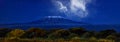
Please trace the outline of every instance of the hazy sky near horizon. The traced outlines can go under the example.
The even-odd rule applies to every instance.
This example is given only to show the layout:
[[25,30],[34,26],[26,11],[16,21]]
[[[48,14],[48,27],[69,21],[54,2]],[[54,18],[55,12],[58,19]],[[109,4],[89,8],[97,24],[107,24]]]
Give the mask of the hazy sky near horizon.
[[[79,21],[84,22],[96,24],[120,24],[120,0],[90,0],[90,4],[89,2],[87,3],[86,3],[83,1],[77,2],[77,0],[75,2],[74,0],[72,1],[70,6],[66,4],[69,4],[69,0],[63,1],[65,0],[62,0],[58,2],[58,0],[56,1],[59,3],[54,3],[53,0],[0,0],[0,24],[15,23],[22,23],[34,21],[39,20],[41,20],[39,19],[45,16],[52,16],[56,15],[58,16],[62,16],[66,18],[71,19],[75,21]],[[63,12],[56,10],[60,8],[62,11]],[[87,16],[83,17],[81,16],[85,16],[82,14],[87,14]],[[80,11],[76,10],[78,9],[82,9]],[[85,6],[83,5],[88,4]],[[57,4],[58,6],[55,5]],[[80,14],[82,15],[79,15]]]

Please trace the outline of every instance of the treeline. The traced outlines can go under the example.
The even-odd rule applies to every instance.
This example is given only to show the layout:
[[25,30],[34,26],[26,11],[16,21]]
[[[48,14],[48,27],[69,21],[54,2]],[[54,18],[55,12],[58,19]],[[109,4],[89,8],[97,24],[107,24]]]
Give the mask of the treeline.
[[0,38],[4,38],[15,39],[48,39],[52,40],[57,39],[67,39],[65,40],[70,39],[105,39],[116,40],[120,38],[120,33],[119,33],[112,29],[99,31],[100,32],[93,31],[89,31],[84,28],[80,27],[76,28],[64,29],[59,29],[59,28],[47,30],[39,28],[31,28],[27,30],[17,29],[12,29],[4,28],[0,28]]

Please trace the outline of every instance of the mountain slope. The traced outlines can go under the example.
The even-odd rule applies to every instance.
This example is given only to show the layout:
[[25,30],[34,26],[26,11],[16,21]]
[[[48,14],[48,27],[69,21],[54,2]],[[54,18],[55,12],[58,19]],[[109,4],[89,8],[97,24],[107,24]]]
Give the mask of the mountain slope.
[[82,22],[78,22],[67,19],[60,17],[54,17],[48,18],[50,17],[46,17],[44,18],[43,18],[39,20],[26,23],[22,23],[8,24],[4,24],[0,25],[0,27],[38,27],[49,28],[47,27],[52,28],[59,28],[57,27],[61,28],[65,28],[64,27],[66,28],[69,27],[78,26],[85,25],[89,25],[86,23]]

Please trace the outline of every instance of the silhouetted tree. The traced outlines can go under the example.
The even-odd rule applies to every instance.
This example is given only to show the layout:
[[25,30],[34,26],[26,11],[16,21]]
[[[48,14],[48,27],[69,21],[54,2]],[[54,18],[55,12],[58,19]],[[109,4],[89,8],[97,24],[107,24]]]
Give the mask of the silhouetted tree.
[[66,30],[62,29],[60,30],[58,30],[52,33],[47,37],[52,38],[54,39],[55,38],[68,38],[68,37],[70,34],[70,32]]
[[72,33],[70,34],[68,39],[77,39],[81,37],[77,34]]
[[48,32],[50,34],[62,29],[63,28],[51,28],[53,29],[49,29]]
[[114,40],[116,39],[116,36],[114,35],[109,35],[105,38],[107,39]]
[[0,38],[4,38],[12,29],[4,28],[0,28]]
[[20,38],[44,38],[48,35],[46,35],[46,30],[45,30],[38,28],[30,28],[30,29],[26,31],[26,33]]
[[116,35],[117,32],[115,30],[111,29],[112,30],[104,30],[99,32],[96,36],[98,38],[105,38],[110,35]]
[[87,31],[89,32],[85,32],[81,37],[81,38],[86,39],[90,38],[91,37],[95,36],[95,33],[93,32]]
[[11,39],[15,39],[20,37],[21,36],[25,33],[24,30],[18,29],[14,29],[16,30],[13,30],[7,34],[7,37]]
[[68,30],[72,33],[79,34],[77,35],[81,36],[86,32],[85,28],[79,27],[81,28],[71,28]]
[[116,36],[115,42],[120,42],[120,33],[117,33]]
[[90,37],[88,41],[89,42],[98,42],[96,37],[92,36],[94,37]]

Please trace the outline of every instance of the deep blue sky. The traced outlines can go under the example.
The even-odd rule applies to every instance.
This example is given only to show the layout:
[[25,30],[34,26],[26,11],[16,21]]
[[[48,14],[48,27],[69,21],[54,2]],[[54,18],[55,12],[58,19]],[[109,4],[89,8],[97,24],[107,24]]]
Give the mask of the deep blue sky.
[[[55,11],[54,7],[55,8],[52,2],[50,1],[52,0],[0,0],[0,24],[15,23],[22,23],[34,21],[38,20],[42,17],[49,15],[58,15],[58,13],[59,12]],[[120,18],[119,20],[120,16],[120,0],[94,0],[91,5],[88,6],[89,12],[89,16],[85,18],[81,19],[80,17],[78,20],[78,17],[73,17],[72,19],[74,18],[75,21],[80,21],[89,23],[98,24],[120,24]],[[63,14],[59,14],[62,16],[63,16]],[[69,19],[71,19],[70,17]]]

